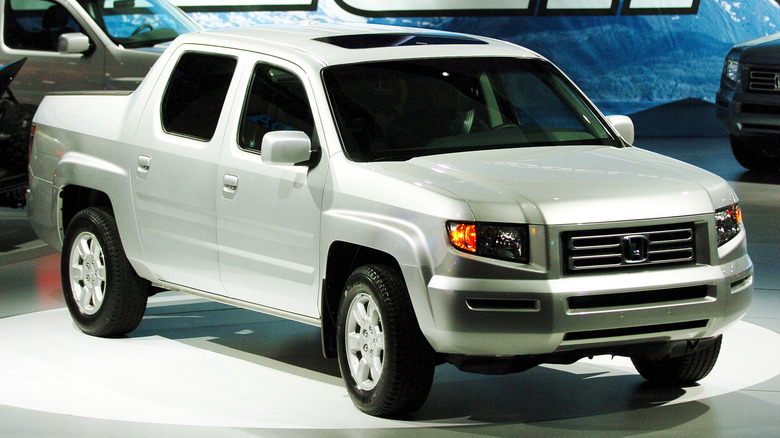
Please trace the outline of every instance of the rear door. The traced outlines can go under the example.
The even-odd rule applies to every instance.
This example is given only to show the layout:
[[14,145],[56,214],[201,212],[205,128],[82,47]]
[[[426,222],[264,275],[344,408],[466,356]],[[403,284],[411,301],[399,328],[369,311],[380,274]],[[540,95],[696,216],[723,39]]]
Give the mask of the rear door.
[[216,229],[216,202],[218,175],[218,161],[228,116],[237,85],[235,79],[240,57],[235,51],[184,45],[178,48],[178,55],[171,58],[158,86],[165,86],[165,93],[155,93],[148,103],[140,121],[136,141],[139,146],[130,165],[134,204],[145,261],[160,280],[194,289],[220,294],[223,290],[220,279]]

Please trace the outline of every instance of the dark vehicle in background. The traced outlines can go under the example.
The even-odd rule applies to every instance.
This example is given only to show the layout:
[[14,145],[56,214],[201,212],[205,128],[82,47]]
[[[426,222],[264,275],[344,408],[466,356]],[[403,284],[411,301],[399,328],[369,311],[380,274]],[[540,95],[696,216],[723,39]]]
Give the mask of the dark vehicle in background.
[[735,45],[726,57],[720,85],[716,98],[716,113],[719,121],[729,131],[732,150],[738,162],[747,169],[754,170],[773,171],[780,168],[780,33]]
[[29,135],[30,122],[32,114],[27,113],[11,91],[9,86],[25,63],[26,57],[9,64],[0,67],[0,206],[16,206],[23,202],[27,183],[27,146]]

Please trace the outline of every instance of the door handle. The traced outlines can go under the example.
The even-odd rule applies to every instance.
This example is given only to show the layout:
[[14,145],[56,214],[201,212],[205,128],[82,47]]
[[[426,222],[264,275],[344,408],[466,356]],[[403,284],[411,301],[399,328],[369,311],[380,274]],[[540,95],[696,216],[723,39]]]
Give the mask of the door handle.
[[137,163],[137,176],[142,179],[146,179],[150,170],[151,162],[151,157],[147,155],[139,155]]
[[237,191],[239,177],[237,175],[231,174],[225,174],[223,177],[223,185],[222,192],[223,198],[228,199],[233,199]]

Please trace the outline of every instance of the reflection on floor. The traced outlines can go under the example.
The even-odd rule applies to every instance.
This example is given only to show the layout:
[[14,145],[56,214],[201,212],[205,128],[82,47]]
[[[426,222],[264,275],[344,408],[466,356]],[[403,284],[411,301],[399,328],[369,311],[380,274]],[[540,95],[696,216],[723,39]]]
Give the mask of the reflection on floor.
[[429,399],[418,413],[402,421],[377,419],[357,413],[342,387],[337,363],[321,358],[318,332],[315,328],[170,292],[153,297],[141,327],[124,339],[99,339],[81,335],[71,322],[60,297],[59,256],[28,237],[21,210],[0,210],[0,436],[304,436],[400,436],[411,435],[446,436],[465,434],[472,436],[780,436],[780,261],[780,175],[757,175],[742,171],[730,156],[727,139],[717,137],[704,139],[639,139],[637,145],[694,163],[729,179],[740,196],[749,233],[750,251],[756,267],[755,300],[746,318],[728,333],[715,371],[699,385],[681,390],[660,390],[646,385],[624,358],[599,357],[568,366],[544,366],[510,376],[485,376],[462,373],[450,366],[439,366]]

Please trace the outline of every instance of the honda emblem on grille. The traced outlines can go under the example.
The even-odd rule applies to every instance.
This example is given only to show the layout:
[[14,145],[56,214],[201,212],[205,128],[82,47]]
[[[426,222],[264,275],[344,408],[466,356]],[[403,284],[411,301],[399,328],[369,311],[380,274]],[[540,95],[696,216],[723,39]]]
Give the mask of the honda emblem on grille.
[[622,255],[624,263],[632,264],[646,262],[648,255],[649,239],[643,235],[630,235],[622,237]]

